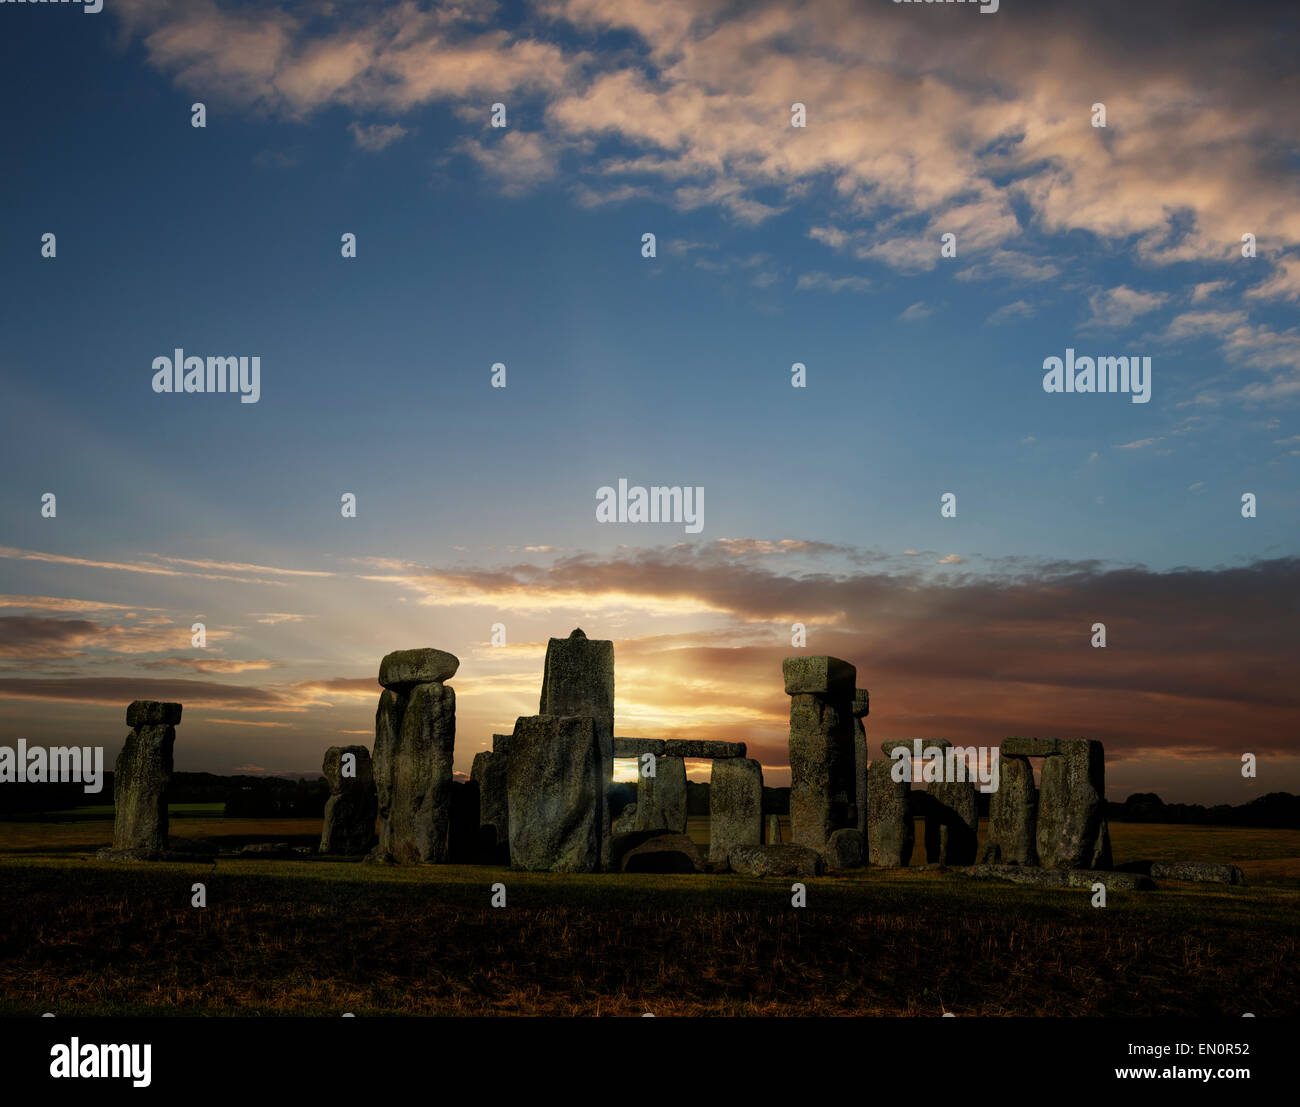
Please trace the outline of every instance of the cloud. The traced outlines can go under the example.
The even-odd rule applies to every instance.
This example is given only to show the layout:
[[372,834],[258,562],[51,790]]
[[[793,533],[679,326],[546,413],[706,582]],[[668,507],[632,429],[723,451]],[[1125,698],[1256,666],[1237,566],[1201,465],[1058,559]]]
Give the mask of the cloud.
[[519,195],[556,176],[558,169],[558,153],[541,134],[509,131],[491,144],[471,139],[464,142],[461,147],[484,171],[498,180],[502,192],[507,195]]
[[834,277],[822,271],[813,271],[799,275],[796,284],[796,290],[821,290],[837,293],[844,290],[859,292],[868,292],[871,287],[871,282],[865,278],[857,276]]
[[1281,259],[1268,278],[1245,292],[1245,296],[1258,299],[1300,302],[1300,257],[1293,256]]
[[905,322],[912,322],[924,320],[933,314],[933,308],[920,301],[911,305],[900,314],[899,319]]
[[1119,449],[1131,450],[1142,449],[1158,443],[1164,440],[1163,436],[1159,437],[1150,437],[1115,446]]
[[1083,325],[1090,327],[1119,328],[1127,326],[1139,316],[1155,310],[1167,302],[1169,297],[1166,293],[1137,291],[1124,284],[1110,289],[1096,292],[1088,298],[1092,316]]
[[378,152],[407,135],[407,129],[399,123],[362,125],[354,120],[348,128],[358,148],[371,152]]
[[988,316],[986,323],[994,325],[999,325],[1012,322],[1019,319],[1032,317],[1035,313],[1034,307],[1025,300],[1016,300],[997,309]]

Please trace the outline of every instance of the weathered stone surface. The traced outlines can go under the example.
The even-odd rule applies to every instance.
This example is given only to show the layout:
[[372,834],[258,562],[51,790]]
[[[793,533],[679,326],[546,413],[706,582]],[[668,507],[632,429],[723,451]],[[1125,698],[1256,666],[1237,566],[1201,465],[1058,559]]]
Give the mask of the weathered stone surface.
[[[895,739],[881,742],[881,749],[886,758],[892,758],[895,749],[906,749],[910,755],[915,753],[915,740],[909,739]],[[950,741],[940,738],[921,739],[921,753],[931,749],[945,750],[950,747]]]
[[855,718],[861,718],[869,715],[869,691],[866,689],[857,688],[854,693],[852,711]]
[[623,854],[621,858],[622,871],[630,873],[682,873],[703,872],[705,867],[704,859],[697,845],[685,834],[667,833],[649,839]]
[[558,717],[585,716],[595,719],[595,732],[599,753],[599,847],[602,865],[610,866],[610,819],[607,793],[613,778],[614,699],[614,652],[612,640],[589,640],[580,628],[573,630],[567,639],[549,638],[544,664],[539,714]]
[[257,857],[265,859],[282,859],[291,857],[294,853],[289,842],[263,843],[251,843],[244,846],[237,852],[241,855]]
[[509,749],[510,735],[504,735],[494,734],[492,737],[492,753],[508,754]]
[[925,841],[928,862],[943,865],[969,865],[975,863],[977,850],[978,812],[975,787],[971,781],[933,781],[927,787],[928,802],[925,814]]
[[824,870],[824,862],[821,853],[808,847],[796,844],[769,844],[765,845],[738,845],[729,850],[728,859],[731,870],[745,875],[762,876],[792,876],[805,877],[821,875]]
[[600,869],[605,789],[596,720],[589,716],[540,715],[518,719],[511,741],[507,779],[510,853],[512,867],[529,871],[592,872]]
[[687,825],[687,776],[683,759],[674,755],[655,758],[655,773],[653,777],[642,775],[638,778],[635,830],[663,829],[676,833],[684,833]]
[[[379,848],[391,854],[398,863],[445,862],[448,857],[455,722],[455,694],[452,688],[439,683],[422,683],[411,689],[401,721],[395,749],[391,752],[390,803],[386,825],[381,821]],[[380,738],[377,725],[375,774],[378,784]],[[379,795],[382,820],[383,791]]]
[[826,869],[841,871],[862,867],[864,855],[864,835],[855,828],[841,828],[831,834],[823,854]]
[[725,860],[730,850],[736,846],[762,844],[762,811],[763,793],[761,764],[755,759],[737,758],[717,761],[712,765],[709,798],[710,832],[709,860],[717,862]]
[[611,822],[611,834],[616,837],[634,832],[636,828],[636,813],[639,805],[635,802],[626,805],[619,814]]
[[769,814],[767,818],[765,840],[765,844],[782,844],[783,840],[782,833],[780,816],[776,814]]
[[134,728],[146,726],[175,726],[180,723],[183,709],[182,703],[138,700],[131,703],[127,708],[126,721],[128,726]]
[[809,693],[829,695],[846,698],[852,701],[855,692],[856,676],[856,667],[838,658],[814,655],[783,658],[783,671],[786,695],[793,695]]
[[454,676],[459,666],[459,658],[448,652],[431,648],[420,648],[392,652],[383,657],[380,667],[379,683],[388,689],[409,692],[419,684],[444,682]]
[[630,738],[614,737],[613,742],[613,756],[620,758],[638,758],[647,753],[659,757],[665,754],[665,741],[660,739]]
[[849,825],[850,796],[853,789],[853,717],[851,713],[851,697],[834,698],[810,694],[795,694],[791,699],[789,758],[791,773],[790,808],[792,841],[818,851],[824,848],[832,830]]
[[115,849],[107,847],[96,851],[95,858],[100,861],[123,862],[149,862],[164,861],[193,863],[203,861],[212,862],[216,857],[216,850],[206,853],[190,850],[164,849]]
[[909,807],[909,785],[905,782],[895,782],[890,775],[894,763],[888,759],[871,760],[868,768],[867,839],[868,859],[871,864],[882,867],[901,867],[909,864],[914,845],[914,823]]
[[[505,753],[493,752],[481,752],[476,754],[471,767],[470,779],[478,784],[479,792],[479,807],[478,824],[481,832],[484,828],[490,828],[492,844],[506,846],[509,838],[508,813],[508,758]],[[480,833],[480,841],[487,839]]]
[[854,821],[857,828],[865,834],[867,822],[867,782],[868,750],[864,724],[861,716],[854,715]]
[[1038,864],[1036,838],[1038,796],[1031,764],[1025,756],[1000,755],[998,788],[990,796],[987,835],[980,859],[983,863],[1034,866]]
[[982,879],[998,879],[1041,887],[1066,887],[1089,888],[1096,883],[1102,883],[1110,891],[1151,890],[1155,888],[1154,882],[1143,874],[1096,870],[1081,870],[1047,869],[1016,865],[998,865],[980,864],[966,870],[970,876]]
[[114,776],[114,850],[160,851],[168,846],[168,812],[164,795],[172,774],[175,731],[172,725],[157,724],[137,727],[129,734],[115,763]]
[[1245,875],[1242,869],[1234,865],[1189,861],[1181,862],[1155,862],[1151,864],[1149,875],[1154,878],[1182,881],[1213,882],[1235,885],[1245,885]]
[[1043,757],[1063,753],[1066,740],[1051,738],[1038,738],[1013,736],[1004,738],[1000,746],[1002,757],[1026,756]]
[[375,736],[372,757],[372,770],[376,788],[377,808],[377,831],[378,839],[372,859],[392,858],[392,824],[391,820],[394,770],[402,719],[408,700],[408,694],[385,689],[380,695],[376,713]]
[[1040,865],[1045,868],[1085,869],[1109,869],[1112,863],[1108,831],[1104,811],[1104,751],[1100,742],[1084,739],[1060,741],[1061,752],[1046,757],[1043,763],[1037,817],[1036,843]]
[[714,740],[667,740],[664,752],[667,756],[687,758],[715,759],[744,758],[747,752],[746,743]]
[[[330,795],[326,802],[319,850],[321,854],[357,855],[367,853],[376,843],[375,825],[378,811],[377,797],[370,751],[363,745],[352,745],[344,747],[330,747],[325,754],[322,771],[330,788]],[[343,776],[344,758],[349,755],[354,775]]]

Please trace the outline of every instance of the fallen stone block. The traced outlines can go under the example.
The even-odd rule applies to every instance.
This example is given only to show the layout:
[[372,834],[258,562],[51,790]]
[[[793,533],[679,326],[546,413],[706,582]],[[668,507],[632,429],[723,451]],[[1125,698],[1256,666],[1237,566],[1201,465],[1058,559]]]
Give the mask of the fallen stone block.
[[630,873],[695,873],[705,871],[705,862],[698,846],[684,834],[669,833],[656,836],[625,852],[620,859],[622,871]]
[[862,867],[864,855],[864,834],[855,828],[843,828],[833,832],[828,840],[827,848],[823,852],[826,869],[836,871],[850,870]]
[[744,845],[733,847],[728,854],[729,865],[733,872],[755,876],[785,876],[808,877],[820,875],[824,872],[824,860],[819,852],[808,847],[796,844],[769,844],[765,845]]
[[1240,886],[1245,884],[1245,875],[1242,869],[1234,865],[1192,861],[1180,862],[1152,862],[1148,875],[1156,879],[1199,882],[1212,882]]

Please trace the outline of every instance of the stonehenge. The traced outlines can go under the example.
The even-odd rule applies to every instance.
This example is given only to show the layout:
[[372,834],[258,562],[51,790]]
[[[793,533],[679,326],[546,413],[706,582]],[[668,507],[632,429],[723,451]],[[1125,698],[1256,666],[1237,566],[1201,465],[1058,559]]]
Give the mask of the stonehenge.
[[365,746],[352,745],[344,747],[329,747],[321,770],[331,790],[325,806],[319,854],[367,854],[376,842],[375,827],[378,807],[370,753]]
[[639,773],[634,830],[664,829],[679,834],[685,833],[687,825],[687,778],[685,762],[681,756],[664,756],[654,757],[654,774]]
[[599,753],[599,838],[598,845],[602,865],[609,866],[610,823],[608,793],[613,771],[614,691],[614,653],[612,640],[592,640],[579,628],[575,628],[566,639],[549,638],[545,656],[538,717],[587,717],[592,719]]
[[726,861],[734,847],[762,844],[762,770],[759,761],[746,758],[729,758],[715,762],[712,768],[709,797],[710,809],[710,833],[709,860],[720,863]]
[[909,804],[909,784],[892,779],[893,760],[872,759],[868,764],[867,796],[867,859],[871,865],[886,868],[904,867],[909,864],[914,845],[914,823]]
[[371,855],[372,860],[403,863],[446,862],[448,855],[455,728],[455,693],[444,682],[456,673],[460,661],[452,654],[436,649],[415,649],[387,654],[381,661],[379,680],[384,686],[377,709],[372,764],[377,796],[378,841]]
[[1004,752],[1000,758],[1000,787],[990,795],[987,835],[980,859],[982,863],[1037,866],[1038,860],[1036,840],[1038,792],[1035,784],[1032,767],[1026,756],[1009,755]]
[[606,780],[603,769],[604,755],[597,720],[590,716],[544,714],[519,718],[511,738],[507,780],[510,863],[512,867],[526,871],[597,872],[602,866],[602,850],[608,850]]
[[802,656],[783,659],[785,693],[791,697],[789,743],[791,781],[790,808],[792,842],[822,852],[832,831],[849,826],[849,798],[855,788],[853,764],[856,669],[851,664],[829,656]]
[[127,707],[126,724],[132,728],[116,761],[114,771],[114,833],[112,851],[116,859],[143,859],[161,854],[167,848],[169,828],[167,806],[164,794],[172,774],[175,727],[180,722],[183,708],[180,703],[136,700]]
[[859,688],[855,690],[852,710],[854,721],[854,790],[855,824],[858,830],[866,834],[867,806],[867,775],[868,753],[864,720],[869,713],[869,690]]

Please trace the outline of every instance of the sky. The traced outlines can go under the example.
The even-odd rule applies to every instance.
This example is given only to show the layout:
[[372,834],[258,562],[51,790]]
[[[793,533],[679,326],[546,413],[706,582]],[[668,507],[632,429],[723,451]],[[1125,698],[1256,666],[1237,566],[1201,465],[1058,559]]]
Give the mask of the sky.
[[[917,4],[597,0],[429,5],[106,0],[97,14],[73,4],[0,4],[4,195],[0,218],[0,742],[122,744],[125,705],[137,698],[184,702],[175,760],[179,771],[314,773],[328,745],[372,742],[379,659],[390,650],[432,645],[458,655],[456,770],[537,707],[546,640],[576,628],[616,643],[616,734],[745,740],[771,785],[789,782],[781,658],[802,651],[846,658],[871,694],[868,741],[920,737],[993,745],[1012,733],[1098,738],[1106,744],[1111,799],[1153,790],[1169,801],[1233,803],[1300,786],[1300,418],[1300,12],[1286,3]],[[155,358],[259,357],[259,396],[154,391]],[[1044,391],[1045,360],[1149,356],[1150,396]],[[600,488],[633,485],[703,489],[702,524],[597,521]],[[1244,752],[1259,757],[1258,777],[1242,779]]]

